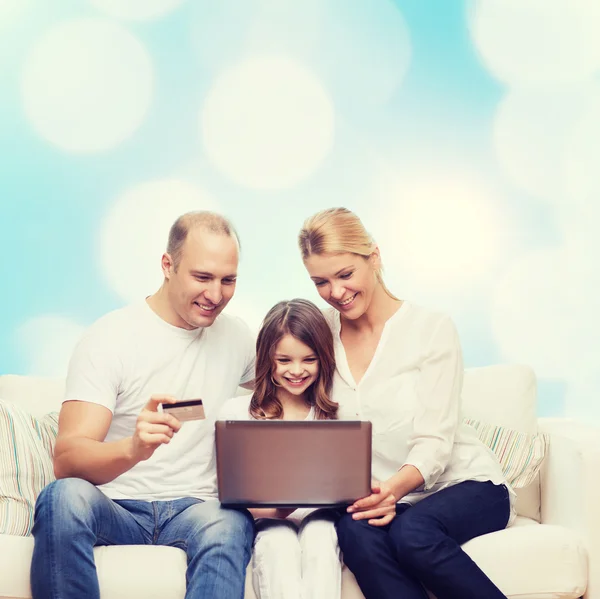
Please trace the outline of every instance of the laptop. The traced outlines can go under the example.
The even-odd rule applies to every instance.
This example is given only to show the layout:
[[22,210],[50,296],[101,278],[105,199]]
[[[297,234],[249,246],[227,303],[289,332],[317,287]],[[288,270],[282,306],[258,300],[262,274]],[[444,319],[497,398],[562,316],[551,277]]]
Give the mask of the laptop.
[[223,505],[234,507],[301,507],[346,505],[371,493],[371,422],[326,420],[312,421],[247,421],[225,420],[216,422],[216,450],[219,499]]

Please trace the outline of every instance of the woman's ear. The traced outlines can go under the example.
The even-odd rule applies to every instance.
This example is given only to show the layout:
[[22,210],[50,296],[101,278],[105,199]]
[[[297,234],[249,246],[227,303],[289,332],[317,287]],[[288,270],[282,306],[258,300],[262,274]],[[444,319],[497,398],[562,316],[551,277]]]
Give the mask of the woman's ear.
[[369,261],[371,265],[376,272],[379,272],[381,269],[381,261],[380,252],[378,246],[376,246],[373,251],[369,256]]

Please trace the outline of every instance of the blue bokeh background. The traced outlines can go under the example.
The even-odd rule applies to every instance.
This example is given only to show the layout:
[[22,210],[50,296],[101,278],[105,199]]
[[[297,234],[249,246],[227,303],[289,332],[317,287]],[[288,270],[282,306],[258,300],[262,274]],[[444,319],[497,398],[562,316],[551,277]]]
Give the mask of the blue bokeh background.
[[381,246],[388,285],[398,295],[450,312],[459,326],[467,367],[502,362],[528,362],[539,376],[540,415],[570,415],[599,423],[600,319],[595,298],[600,277],[596,262],[599,251],[600,94],[598,90],[600,9],[594,0],[488,0],[484,1],[292,0],[67,0],[55,4],[33,0],[0,0],[0,237],[2,244],[0,315],[0,372],[62,377],[71,349],[83,329],[105,312],[153,291],[160,282],[159,262],[170,223],[182,210],[214,208],[230,216],[240,231],[243,251],[238,288],[231,308],[255,326],[277,300],[301,295],[320,302],[301,265],[295,237],[305,217],[322,208],[343,204],[357,212]]

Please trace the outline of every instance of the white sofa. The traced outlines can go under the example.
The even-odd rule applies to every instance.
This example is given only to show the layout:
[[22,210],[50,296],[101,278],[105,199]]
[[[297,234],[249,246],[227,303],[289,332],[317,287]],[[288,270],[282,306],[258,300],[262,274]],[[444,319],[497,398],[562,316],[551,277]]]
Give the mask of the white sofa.
[[[518,492],[518,519],[511,528],[475,539],[464,545],[465,549],[509,598],[528,599],[600,599],[600,437],[594,429],[572,421],[557,419],[536,419],[536,382],[532,370],[522,366],[493,366],[468,370],[465,378],[463,406],[465,416],[527,432],[544,431],[551,435],[550,448],[541,473],[534,483]],[[95,554],[103,599],[184,599],[186,556],[180,549],[152,546],[97,547]],[[0,599],[30,599],[29,573],[33,544],[33,538],[0,535]],[[63,387],[62,381],[5,375],[0,377],[0,398],[13,402],[33,413],[39,415],[59,408]],[[351,573],[343,569],[343,599],[362,599],[361,594]],[[249,599],[255,599],[248,576],[245,595]]]

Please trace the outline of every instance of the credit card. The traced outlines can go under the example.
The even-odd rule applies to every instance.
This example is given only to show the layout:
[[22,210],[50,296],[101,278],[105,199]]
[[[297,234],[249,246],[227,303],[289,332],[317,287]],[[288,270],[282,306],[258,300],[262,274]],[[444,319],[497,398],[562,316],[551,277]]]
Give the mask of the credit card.
[[162,403],[162,411],[172,415],[182,422],[205,419],[205,414],[202,400],[198,399],[188,400],[170,404]]

